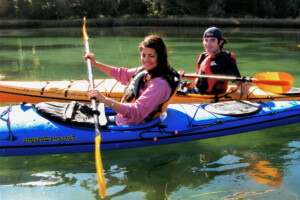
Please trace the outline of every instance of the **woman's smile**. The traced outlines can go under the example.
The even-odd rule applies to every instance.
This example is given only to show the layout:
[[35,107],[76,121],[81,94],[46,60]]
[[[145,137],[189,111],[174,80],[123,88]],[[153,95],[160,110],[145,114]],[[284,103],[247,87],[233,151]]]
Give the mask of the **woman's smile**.
[[157,65],[157,56],[158,58],[156,50],[154,48],[150,48],[146,47],[142,49],[141,54],[141,61],[143,65],[144,69],[149,70],[154,69]]

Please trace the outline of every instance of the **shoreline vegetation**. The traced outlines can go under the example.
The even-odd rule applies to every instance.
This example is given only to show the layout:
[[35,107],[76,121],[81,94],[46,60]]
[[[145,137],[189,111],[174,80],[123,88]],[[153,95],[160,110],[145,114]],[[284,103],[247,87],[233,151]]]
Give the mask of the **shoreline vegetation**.
[[[186,27],[206,27],[210,26],[229,27],[264,27],[273,28],[271,27],[280,28],[300,28],[300,18],[292,19],[276,19],[254,18],[201,18],[190,17],[186,18],[132,18],[128,19],[120,18],[109,18],[87,19],[87,26],[92,27],[106,27],[129,26],[153,26]],[[16,20],[0,20],[0,28],[3,29],[33,28],[47,28],[80,27],[82,26],[83,20],[81,19],[65,20],[37,20],[20,19]]]

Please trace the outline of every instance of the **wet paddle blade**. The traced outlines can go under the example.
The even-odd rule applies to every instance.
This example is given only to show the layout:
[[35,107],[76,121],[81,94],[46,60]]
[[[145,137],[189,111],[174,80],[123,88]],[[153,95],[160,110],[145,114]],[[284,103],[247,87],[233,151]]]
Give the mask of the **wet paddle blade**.
[[264,73],[260,73],[253,76],[252,81],[254,83],[262,90],[267,91],[273,93],[280,94],[288,92],[292,87],[293,85],[293,76],[287,73],[281,72],[266,72]]
[[103,168],[102,160],[100,151],[101,135],[99,135],[95,137],[95,155],[96,169],[97,173],[98,187],[99,194],[101,198],[107,197],[106,196],[106,186],[105,179],[104,175]]

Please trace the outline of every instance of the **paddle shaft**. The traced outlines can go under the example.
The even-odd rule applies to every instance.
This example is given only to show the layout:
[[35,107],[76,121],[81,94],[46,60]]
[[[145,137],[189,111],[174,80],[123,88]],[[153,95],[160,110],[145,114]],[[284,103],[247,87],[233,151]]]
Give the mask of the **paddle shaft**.
[[[95,131],[95,161],[97,174],[98,182],[99,194],[102,198],[106,197],[106,187],[104,175],[103,170],[102,160],[100,150],[101,137],[101,133],[99,123],[99,112],[97,109],[97,103],[96,98],[92,97],[91,100],[93,114]],[[92,71],[91,59],[87,57],[87,72],[91,90],[92,89],[94,89],[94,81]],[[85,50],[86,54],[90,52],[89,47],[88,34],[87,36],[85,24],[86,21],[84,17],[83,35],[84,35],[83,39],[84,39]]]
[[[97,109],[97,105],[96,98],[92,98],[91,101],[93,114],[95,125],[95,133],[97,137],[100,133],[101,134],[100,130],[99,121],[99,113]],[[94,82],[92,70],[91,59],[89,58],[87,58],[87,72],[90,85],[90,88],[93,89],[94,89]],[[88,38],[85,38],[85,52],[88,53],[90,52],[89,47]]]
[[[204,75],[196,75],[184,74],[183,77],[190,78],[200,78],[215,79],[221,80],[236,81],[242,81],[243,78],[236,77],[224,76],[220,76]],[[248,82],[250,81],[251,83],[251,80],[245,80]],[[248,77],[247,79],[249,79]]]
[[246,77],[240,78],[242,77],[236,77],[224,76],[220,76],[202,75],[194,75],[184,74],[183,77],[190,78],[202,78],[213,79],[222,80],[233,81],[250,82],[256,83],[267,84],[279,86],[288,86],[289,84],[289,82],[288,81],[276,80],[263,80],[254,78]]

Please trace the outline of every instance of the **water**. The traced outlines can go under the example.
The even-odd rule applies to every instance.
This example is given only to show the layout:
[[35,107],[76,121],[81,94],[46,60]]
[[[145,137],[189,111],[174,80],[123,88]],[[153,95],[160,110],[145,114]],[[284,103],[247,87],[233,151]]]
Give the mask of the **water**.
[[[223,137],[162,146],[123,150],[103,151],[102,156],[107,187],[107,199],[117,200],[122,199],[145,199],[149,200],[168,199],[299,199],[300,159],[300,128],[299,124]],[[0,73],[4,80],[56,80],[87,79],[86,66],[82,57],[84,51],[80,27],[71,29],[34,29],[0,30]],[[94,159],[94,152],[90,153],[64,154],[15,157],[0,157],[0,199],[46,199],[98,199],[97,182]],[[171,65],[178,70],[183,69],[187,72],[194,72],[198,54],[202,52],[201,37],[205,28],[167,28],[145,27],[139,28],[127,27],[115,28],[87,28],[90,39],[90,50],[95,53],[98,60],[111,65],[133,67],[140,65],[139,54],[137,48],[138,44],[147,34],[158,34],[162,35],[168,47]],[[239,29],[225,28],[224,33],[229,42],[224,48],[236,54],[240,71],[243,76],[252,76],[260,72],[273,71],[279,71],[291,73],[294,78],[294,85],[300,88],[300,76],[299,72],[300,60],[300,31],[295,29],[249,29],[243,28]],[[94,78],[106,78],[104,74],[94,69]]]

